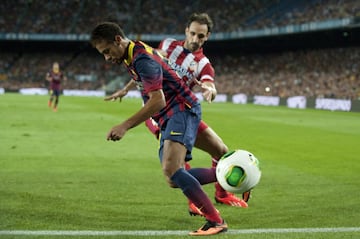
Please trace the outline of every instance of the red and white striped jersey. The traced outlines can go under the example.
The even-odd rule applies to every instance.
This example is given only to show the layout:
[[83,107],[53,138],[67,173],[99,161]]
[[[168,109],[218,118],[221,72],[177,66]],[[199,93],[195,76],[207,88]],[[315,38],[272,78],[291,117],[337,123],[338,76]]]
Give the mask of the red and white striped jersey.
[[167,38],[162,41],[159,45],[159,49],[166,52],[169,65],[174,69],[191,88],[196,84],[192,79],[194,78],[201,82],[214,82],[215,71],[211,64],[209,60],[203,53],[203,49],[201,48],[195,52],[191,52],[183,47],[185,41],[179,41],[171,38]]

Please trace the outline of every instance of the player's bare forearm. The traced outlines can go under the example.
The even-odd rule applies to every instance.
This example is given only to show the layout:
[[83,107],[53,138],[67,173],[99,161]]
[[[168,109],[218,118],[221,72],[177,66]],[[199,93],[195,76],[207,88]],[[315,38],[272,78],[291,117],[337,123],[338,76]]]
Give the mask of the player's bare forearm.
[[162,90],[157,90],[149,93],[149,99],[140,110],[127,120],[126,121],[129,128],[131,128],[135,127],[149,118],[153,115],[161,110],[166,104],[165,97]]
[[51,74],[46,74],[45,79],[50,82],[52,79],[50,75]]
[[128,91],[135,87],[135,85],[136,85],[134,80],[130,80],[123,89],[121,89],[109,96],[104,98],[105,101],[116,101],[114,100],[119,99],[121,103],[122,98],[128,93]]
[[120,103],[122,99],[128,92],[126,90],[122,89],[120,90],[119,90],[111,95],[104,98],[105,101],[115,101],[116,99],[120,99]]
[[109,132],[107,135],[107,140],[117,141],[121,139],[129,129],[130,129],[137,126],[149,118],[153,115],[161,110],[166,104],[165,97],[162,90],[156,90],[158,91],[153,91],[149,93],[149,99],[147,102],[139,111],[129,118],[122,123],[113,127]]
[[124,86],[126,87],[122,88],[126,91],[128,91],[134,88],[136,85],[135,81],[132,79]]

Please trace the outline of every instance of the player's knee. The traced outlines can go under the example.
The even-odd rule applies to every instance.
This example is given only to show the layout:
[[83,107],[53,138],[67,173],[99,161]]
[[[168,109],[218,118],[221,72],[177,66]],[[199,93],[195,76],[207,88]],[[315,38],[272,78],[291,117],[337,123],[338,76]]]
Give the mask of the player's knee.
[[178,187],[170,178],[166,177],[168,185],[172,188],[178,188]]
[[174,174],[177,171],[171,167],[169,167],[163,166],[162,170],[168,184],[171,188],[176,188],[178,187],[171,179]]
[[162,170],[165,177],[167,181],[167,182],[170,186],[171,188],[173,183],[172,180],[170,179],[173,174],[172,170],[170,168],[163,166]]
[[162,169],[163,173],[166,178],[170,178],[172,176],[171,172],[169,168],[165,166],[163,166]]

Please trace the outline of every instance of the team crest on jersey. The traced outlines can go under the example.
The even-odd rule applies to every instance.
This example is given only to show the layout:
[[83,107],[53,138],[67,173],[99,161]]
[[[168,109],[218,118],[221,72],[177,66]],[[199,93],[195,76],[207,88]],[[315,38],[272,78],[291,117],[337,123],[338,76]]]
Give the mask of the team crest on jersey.
[[189,69],[191,72],[195,72],[196,71],[198,67],[198,63],[194,61],[192,61],[189,65]]
[[[178,76],[184,80],[187,84],[190,84],[189,80],[193,78],[194,78],[193,70],[190,70],[190,66],[186,69],[172,61],[169,61],[170,66],[174,69]],[[198,63],[194,62],[196,66],[194,66],[194,70],[195,68],[196,70],[197,64]]]

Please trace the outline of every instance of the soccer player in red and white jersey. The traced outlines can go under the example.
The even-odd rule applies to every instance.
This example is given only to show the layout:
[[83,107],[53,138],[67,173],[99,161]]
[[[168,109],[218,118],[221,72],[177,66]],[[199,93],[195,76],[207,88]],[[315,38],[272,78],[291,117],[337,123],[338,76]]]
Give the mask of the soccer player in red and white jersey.
[[[177,40],[168,38],[162,41],[159,46],[159,50],[164,56],[168,58],[168,62],[188,84],[192,88],[197,85],[200,86],[205,100],[211,102],[215,98],[217,93],[214,82],[215,72],[208,58],[204,55],[202,46],[209,39],[213,25],[211,18],[205,13],[194,13],[189,17],[185,31],[185,40]],[[212,164],[214,168],[221,156],[227,153],[228,149],[220,137],[203,121],[201,121],[198,131],[195,147],[200,149],[210,154],[212,158]],[[215,183],[215,201],[233,206],[244,207],[248,206],[244,199],[237,198],[234,194],[227,192],[221,187],[219,183]],[[190,203],[189,211],[198,214],[197,209]]]
[[[203,46],[210,36],[213,25],[211,18],[205,13],[194,13],[189,18],[185,32],[186,37],[184,40],[166,39],[160,43],[158,50],[163,56],[167,58],[168,63],[182,78],[190,87],[200,86],[204,100],[208,102],[213,101],[217,93],[214,82],[215,72],[208,58],[203,53]],[[194,146],[210,154],[212,158],[212,166],[216,168],[217,162],[221,156],[228,152],[228,148],[220,137],[203,121],[201,121],[199,127],[195,144]],[[226,191],[221,187],[219,183],[215,183],[215,198],[216,202],[238,207],[248,207],[247,202],[249,198],[249,192],[244,194],[242,200],[233,194]],[[114,100],[118,98],[122,98],[135,84],[131,81],[122,89],[105,99],[106,100]],[[157,125],[152,119],[146,120],[146,125],[152,133],[158,136],[159,130]],[[191,215],[203,215],[201,211],[193,204],[189,201],[189,211]],[[190,170],[190,165],[186,163],[186,168]]]

